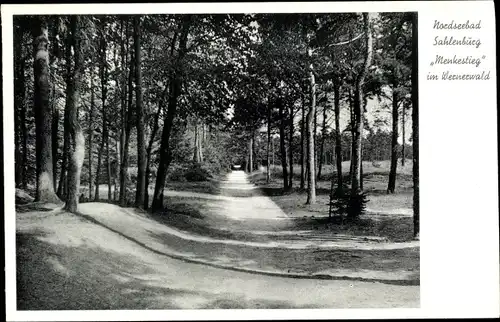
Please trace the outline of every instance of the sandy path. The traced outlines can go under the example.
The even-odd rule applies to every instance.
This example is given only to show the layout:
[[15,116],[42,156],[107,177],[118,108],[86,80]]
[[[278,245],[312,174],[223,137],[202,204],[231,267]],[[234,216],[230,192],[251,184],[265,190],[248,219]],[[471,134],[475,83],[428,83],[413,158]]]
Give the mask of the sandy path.
[[33,214],[18,214],[17,236],[18,258],[18,299],[19,309],[124,309],[207,308],[280,308],[419,307],[419,286],[402,286],[356,281],[295,279],[251,274],[220,269],[188,263],[163,256],[145,248],[121,235],[77,216],[64,213],[46,215],[41,213]]
[[[215,204],[208,205],[210,209],[218,214],[229,218],[233,220],[258,219],[266,219],[271,220],[289,218],[269,197],[263,195],[257,187],[248,181],[247,176],[244,171],[239,170],[230,172],[227,176],[225,180],[219,182],[219,187],[221,191],[221,195],[213,195],[209,194],[180,191],[166,190],[165,193],[166,196],[175,196],[199,198],[207,199],[207,203],[211,200],[217,200],[222,202]],[[244,192],[247,191],[252,191],[251,196],[241,197],[227,196],[234,192]]]

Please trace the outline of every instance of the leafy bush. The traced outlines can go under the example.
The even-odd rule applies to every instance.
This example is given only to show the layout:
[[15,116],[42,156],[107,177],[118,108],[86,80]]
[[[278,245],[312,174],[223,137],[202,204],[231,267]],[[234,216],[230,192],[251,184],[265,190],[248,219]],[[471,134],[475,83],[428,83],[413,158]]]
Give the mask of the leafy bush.
[[180,165],[172,165],[167,178],[169,180],[167,181],[182,182],[186,181],[185,176],[186,170],[188,170],[184,167]]
[[201,181],[207,181],[211,178],[213,177],[210,171],[205,167],[200,164],[196,163],[193,163],[187,170],[184,175],[185,179],[190,182]]
[[[212,168],[208,165],[197,163],[191,163],[189,166],[173,165],[168,176],[168,181],[181,182],[186,182],[184,181],[192,182],[207,181],[211,178],[213,178],[213,173],[218,171],[217,167]],[[211,170],[215,168],[215,171]]]

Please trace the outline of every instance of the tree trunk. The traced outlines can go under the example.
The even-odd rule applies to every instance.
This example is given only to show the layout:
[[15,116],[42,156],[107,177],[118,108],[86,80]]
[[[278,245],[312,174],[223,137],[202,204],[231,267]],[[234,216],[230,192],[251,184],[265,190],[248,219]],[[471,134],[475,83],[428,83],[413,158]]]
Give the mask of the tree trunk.
[[118,202],[119,198],[119,187],[118,189],[119,181],[119,177],[120,163],[121,161],[120,156],[120,152],[119,141],[115,139],[115,156],[116,162],[113,164],[115,165],[113,173],[114,187],[113,200]]
[[288,176],[287,161],[285,141],[285,121],[282,98],[280,96],[278,99],[278,107],[280,123],[279,135],[280,137],[280,153],[282,169],[283,177],[283,188],[286,192],[288,189]]
[[271,169],[270,164],[271,160],[270,156],[271,150],[270,152],[271,144],[271,107],[269,104],[267,111],[267,139],[266,160],[267,167],[266,172],[266,183],[270,183],[271,175]]
[[302,115],[301,116],[301,139],[300,143],[301,147],[301,174],[300,189],[303,190],[305,189],[305,183],[306,179],[305,177],[306,159],[305,148],[304,150],[305,138],[306,135],[305,130],[305,99],[303,95],[301,97],[301,104],[302,102],[301,111]]
[[254,168],[253,165],[253,130],[252,128],[252,133],[250,134],[248,150],[249,158],[249,171],[250,175],[252,173]]
[[101,27],[100,48],[100,63],[99,70],[101,81],[102,114],[102,138],[101,145],[99,151],[98,158],[98,162],[96,172],[96,182],[95,201],[99,201],[99,192],[100,174],[102,162],[102,155],[104,152],[105,147],[106,149],[106,159],[108,183],[108,200],[112,199],[111,198],[111,185],[109,157],[109,144],[108,140],[109,138],[108,119],[106,111],[107,87],[108,71],[107,67],[106,54],[106,41],[104,31],[105,26],[103,22]]
[[354,105],[354,101],[352,93],[352,91],[349,87],[349,103],[351,122],[351,130],[350,128],[351,134],[351,139],[350,160],[350,165],[349,176],[352,177],[353,169],[353,161],[352,163],[353,157],[353,150],[354,152],[356,142],[355,137],[356,136],[355,125],[356,119],[355,121]]
[[352,161],[353,166],[351,180],[351,196],[356,197],[362,193],[360,184],[361,176],[361,150],[362,140],[363,120],[364,100],[363,89],[362,87],[370,65],[372,61],[373,51],[372,52],[373,41],[371,31],[371,17],[369,13],[363,13],[364,27],[365,37],[367,45],[366,48],[366,54],[362,71],[361,71],[356,82],[356,92],[354,104],[355,124],[355,142]]
[[414,192],[413,201],[413,213],[414,235],[415,239],[419,239],[419,105],[418,92],[419,88],[418,79],[418,49],[417,34],[418,30],[417,21],[417,13],[412,13],[412,71],[411,77],[412,81],[412,134],[413,156],[413,188]]
[[[69,145],[69,135],[68,137],[69,129],[68,109],[69,108],[65,107],[63,123],[64,127],[63,146],[63,153],[62,157],[61,170],[58,187],[57,191],[57,195],[61,198],[65,198],[67,190],[67,176]],[[66,80],[67,84],[70,80]],[[66,100],[66,104],[68,104],[68,100]]]
[[120,203],[122,206],[126,206],[128,201],[127,198],[127,190],[128,172],[129,146],[130,136],[133,123],[133,80],[135,71],[135,67],[133,55],[133,51],[129,51],[128,37],[129,33],[128,22],[127,20],[126,30],[127,46],[127,52],[130,52],[130,63],[128,79],[127,90],[128,98],[125,128],[123,151],[122,161],[120,171]]
[[85,142],[83,132],[78,122],[78,114],[77,109],[79,102],[79,93],[83,66],[81,49],[82,31],[80,24],[80,17],[76,15],[70,17],[71,33],[71,40],[73,44],[74,56],[74,66],[72,76],[69,80],[67,98],[69,102],[66,106],[68,108],[69,132],[69,157],[68,180],[68,192],[66,198],[65,210],[72,212],[77,212],[78,207],[81,169],[83,165],[85,152]]
[[403,104],[402,115],[402,141],[401,160],[401,164],[404,168],[405,164],[405,138],[405,116],[406,112]]
[[342,195],[343,189],[343,184],[342,161],[342,146],[341,142],[340,119],[340,87],[336,81],[334,84],[334,99],[335,127],[336,131],[335,136],[335,153],[337,176],[337,193]]
[[327,106],[326,103],[323,109],[322,132],[321,143],[320,141],[319,163],[318,169],[317,180],[319,181],[321,180],[322,168],[324,161],[324,149],[326,137],[326,119],[327,115],[326,114],[327,110]]
[[[152,210],[157,211],[163,209],[163,196],[167,171],[172,158],[172,152],[170,146],[170,136],[174,119],[176,115],[178,99],[181,93],[181,80],[175,71],[173,71],[170,80],[171,91],[169,97],[169,101],[167,113],[164,123],[160,151],[160,157],[156,180],[155,189],[152,204]],[[182,29],[179,44],[179,52],[176,60],[178,64],[181,64],[186,52],[187,39],[192,19],[190,15],[184,15],[182,23]]]
[[53,181],[53,164],[51,130],[52,117],[50,99],[50,92],[51,86],[50,82],[49,59],[49,51],[48,28],[46,23],[40,16],[39,21],[39,25],[34,36],[34,102],[36,129],[36,144],[37,186],[35,201],[59,203],[59,199],[55,194]]
[[[119,184],[120,189],[119,196],[119,203],[124,206],[126,198],[126,189],[125,185],[126,175],[126,168],[124,162],[125,147],[126,135],[126,129],[128,125],[128,119],[127,100],[128,92],[127,81],[129,77],[127,74],[127,59],[128,53],[125,47],[125,43],[123,40],[124,18],[120,19],[120,42],[121,64],[121,102],[121,118],[120,141],[120,145]],[[118,85],[118,78],[117,83]]]
[[94,120],[95,98],[94,94],[93,73],[91,68],[90,82],[91,98],[90,104],[89,119],[89,134],[88,145],[89,179],[89,201],[92,197],[92,181],[93,183],[92,174],[93,152],[93,136],[94,128],[93,124]]
[[57,173],[58,151],[58,140],[59,128],[58,130],[59,124],[59,112],[56,106],[55,101],[55,87],[53,82],[52,91],[52,97],[53,99],[51,103],[53,116],[52,121],[52,144],[53,166],[53,178],[54,192],[57,188]]
[[314,117],[314,131],[313,135],[314,143],[314,161],[315,159],[314,166],[314,173],[317,178],[317,171],[319,167],[318,164],[318,139],[317,133],[318,123],[317,125],[318,117],[318,110],[315,106]]
[[294,125],[293,120],[294,122],[293,116],[294,118],[293,104],[290,104],[289,114],[289,165],[290,172],[289,175],[289,180],[288,189],[292,189],[293,185],[293,143]]
[[[23,189],[27,189],[28,179],[27,173],[27,169],[28,153],[27,148],[28,132],[26,124],[26,103],[25,101],[21,104],[20,117],[20,121],[22,140],[22,160],[21,164],[22,168],[22,185]],[[25,98],[25,90],[23,87],[23,95]],[[24,69],[23,74],[24,76]]]
[[176,114],[177,106],[177,100],[181,90],[180,80],[174,78],[171,82],[171,93],[169,99],[167,114],[164,123],[160,148],[160,158],[157,173],[154,193],[152,203],[152,210],[157,211],[163,209],[163,193],[165,185],[166,175],[172,156],[172,152],[170,148],[170,136],[174,119]]
[[158,104],[158,107],[154,119],[153,128],[151,132],[149,141],[148,146],[146,152],[147,161],[146,162],[145,187],[144,209],[149,209],[149,184],[151,172],[151,158],[152,148],[159,126],[158,122],[165,98],[166,95],[168,95],[168,91],[166,89],[163,94],[162,98]]
[[104,108],[102,112],[103,114],[103,128],[101,142],[98,154],[97,166],[96,168],[95,191],[95,195],[94,199],[96,202],[100,200],[100,181],[101,173],[102,157],[107,139],[107,128],[105,124],[107,123],[105,117],[105,113]]
[[109,136],[108,134],[108,138],[106,141],[106,159],[107,171],[108,191],[108,201],[110,201],[112,200],[113,182],[112,178],[111,159],[109,141]]
[[136,192],[136,199],[135,206],[139,208],[143,208],[145,199],[145,183],[146,161],[146,153],[144,127],[144,110],[142,100],[142,90],[141,67],[141,41],[140,16],[135,15],[134,18],[135,62],[136,90],[136,108],[137,114],[136,118],[137,136],[138,169]]
[[[310,108],[307,115],[307,119],[308,145],[308,188],[307,199],[306,204],[316,204],[316,190],[315,175],[316,177],[315,168],[315,147],[314,142],[315,132],[314,134],[315,126],[314,127],[315,120],[314,120],[316,113],[316,90],[315,77],[312,62],[309,67],[310,87],[311,103]],[[311,50],[309,50],[309,56],[313,55],[312,54]]]
[[203,124],[202,124],[197,120],[196,119],[194,126],[194,135],[195,133],[194,142],[194,146],[193,161],[196,163],[202,163],[203,161],[203,155],[202,151],[203,147]]
[[396,178],[397,168],[397,160],[398,154],[397,156],[398,143],[397,141],[399,133],[398,132],[398,96],[396,90],[396,84],[393,85],[392,106],[392,125],[391,148],[391,161],[387,193],[394,193],[395,191]]

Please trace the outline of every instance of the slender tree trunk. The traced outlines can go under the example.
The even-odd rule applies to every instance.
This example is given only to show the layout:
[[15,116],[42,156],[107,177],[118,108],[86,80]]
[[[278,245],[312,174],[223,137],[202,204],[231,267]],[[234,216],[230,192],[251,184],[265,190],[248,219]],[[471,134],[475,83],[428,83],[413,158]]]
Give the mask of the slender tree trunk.
[[413,201],[413,213],[414,235],[415,239],[419,239],[419,106],[418,91],[419,87],[418,80],[418,46],[417,35],[418,31],[417,20],[417,13],[412,13],[412,71],[411,77],[412,81],[412,134],[413,156],[413,188],[414,192]]
[[[21,161],[22,169],[22,185],[23,189],[27,189],[28,180],[27,171],[27,163],[28,153],[27,148],[28,132],[26,124],[26,102],[21,103],[20,118],[20,122],[22,138],[22,163]],[[23,87],[23,95],[25,98],[25,91]],[[24,76],[24,69],[23,74]]]
[[253,167],[253,130],[252,128],[252,133],[250,134],[248,146],[249,164],[249,171],[247,171],[251,174],[252,173],[254,168]]
[[283,102],[281,96],[278,99],[278,107],[280,122],[280,127],[279,131],[280,139],[280,152],[282,169],[283,177],[283,188],[286,192],[288,189],[288,179],[287,158],[285,142],[285,120],[283,107]]
[[109,138],[108,119],[106,110],[107,90],[108,92],[107,85],[108,73],[106,55],[107,55],[105,34],[104,32],[105,24],[103,23],[101,27],[100,48],[100,63],[99,70],[101,81],[102,112],[102,139],[98,157],[98,162],[96,172],[96,182],[95,201],[99,201],[100,179],[100,174],[104,150],[106,147],[106,157],[108,189],[108,200],[111,200],[111,179],[110,175],[109,152],[109,144],[108,140]]
[[142,99],[141,56],[141,37],[140,16],[135,15],[134,18],[135,62],[136,90],[136,106],[137,114],[136,118],[137,136],[138,170],[136,193],[136,201],[135,206],[143,209],[145,200],[145,190],[146,155],[144,127],[144,111]]
[[[59,178],[59,182],[57,191],[57,195],[61,198],[65,198],[67,189],[67,172],[69,141],[69,137],[67,133],[69,132],[69,122],[67,110],[69,110],[65,107],[63,123],[64,125],[63,148],[63,152],[61,166],[61,173]],[[66,104],[68,104],[68,100],[66,100]]]
[[[315,132],[314,134],[315,129],[314,122],[315,124],[316,106],[316,88],[315,77],[312,62],[309,67],[310,87],[311,103],[309,111],[307,117],[308,147],[308,188],[307,199],[306,204],[316,204],[316,187],[315,178],[316,174],[315,169],[315,141],[314,143]],[[312,56],[312,51],[309,49],[309,56]]]
[[120,152],[119,141],[117,138],[115,141],[115,156],[116,162],[113,164],[115,165],[113,173],[114,187],[113,200],[118,202],[119,198],[119,187],[118,189],[119,181],[119,177],[120,163],[121,161],[120,156]]
[[318,145],[319,147],[318,140],[317,130],[318,128],[318,109],[319,108],[315,107],[314,116],[314,132],[313,136],[314,142],[314,161],[315,159],[314,166],[314,173],[317,178],[317,172],[319,167],[318,164],[318,159],[319,161],[318,154]]
[[110,139],[108,134],[108,138],[106,141],[106,159],[107,171],[108,191],[108,201],[112,201],[113,182],[112,178],[111,159],[110,148],[109,143]]
[[71,33],[71,39],[73,44],[74,54],[74,66],[72,76],[68,85],[68,92],[67,99],[70,102],[65,106],[69,109],[68,113],[69,127],[69,157],[68,180],[68,192],[66,198],[66,202],[65,209],[71,212],[76,212],[78,209],[79,194],[81,169],[83,165],[85,152],[85,142],[83,132],[78,122],[78,114],[77,109],[79,102],[79,93],[83,66],[81,49],[82,31],[80,24],[80,16],[75,15],[70,17]]
[[326,136],[326,128],[327,107],[326,103],[323,109],[322,132],[321,140],[320,144],[319,161],[317,180],[319,181],[321,180],[322,168],[324,161],[324,151]]
[[343,193],[343,184],[342,161],[342,146],[341,142],[340,119],[340,87],[336,81],[334,84],[334,102],[335,124],[335,153],[337,176],[337,192],[339,195]]
[[397,156],[398,144],[397,140],[399,135],[398,130],[398,96],[396,90],[396,85],[393,86],[392,105],[392,125],[391,148],[391,161],[389,179],[387,193],[394,193],[395,191],[396,178],[397,168]]
[[406,140],[405,135],[405,125],[406,121],[405,118],[405,114],[406,114],[404,106],[403,105],[402,116],[402,141],[401,160],[401,164],[404,168],[405,164],[405,144]]
[[362,191],[364,190],[364,186],[363,171],[363,145],[361,145],[360,150],[360,157],[361,161],[360,162],[360,184],[359,182],[360,190]]
[[294,125],[293,120],[294,122],[293,104],[290,104],[290,108],[289,113],[290,113],[289,118],[289,132],[290,130],[289,137],[289,160],[290,164],[289,168],[290,168],[288,189],[292,189],[293,185],[293,155],[293,143]]
[[53,99],[51,103],[53,116],[52,121],[52,144],[53,166],[53,178],[54,192],[57,188],[57,173],[58,151],[58,142],[59,128],[58,130],[59,124],[59,112],[55,103],[55,83],[53,83],[52,90],[52,97]]
[[266,160],[267,167],[266,172],[266,182],[270,184],[271,174],[271,169],[270,164],[271,160],[270,156],[271,150],[270,152],[271,144],[271,106],[268,106],[267,113],[267,139]]
[[35,201],[52,202],[58,203],[59,199],[55,194],[53,181],[53,161],[52,150],[51,129],[52,117],[50,101],[50,95],[51,83],[50,85],[48,27],[43,18],[39,18],[39,25],[34,36],[34,102],[36,129],[36,135],[37,185]]
[[[172,152],[170,148],[170,136],[174,119],[176,115],[178,99],[181,93],[181,80],[174,70],[171,76],[170,81],[171,91],[169,97],[169,101],[167,113],[164,123],[160,151],[160,157],[156,180],[155,189],[152,204],[152,210],[157,211],[163,209],[163,196],[167,171],[172,158]],[[180,64],[186,53],[187,40],[192,18],[189,14],[183,17],[182,28],[179,44],[179,52],[176,61]]]
[[181,90],[180,81],[175,78],[170,81],[172,87],[168,107],[167,114],[164,123],[160,148],[160,159],[156,179],[155,189],[152,204],[152,210],[157,211],[163,209],[163,193],[165,185],[166,175],[172,156],[172,152],[170,148],[170,136],[174,119],[176,114],[177,106],[177,100]]
[[355,142],[353,154],[353,169],[351,179],[351,196],[356,197],[362,193],[360,185],[361,175],[361,152],[362,140],[363,120],[364,100],[363,89],[362,87],[370,65],[371,65],[373,53],[372,49],[373,41],[371,31],[371,17],[369,13],[363,13],[364,27],[365,37],[367,45],[366,48],[366,53],[363,68],[356,82],[356,91],[354,108],[355,120]]
[[159,126],[158,122],[163,105],[166,94],[167,96],[169,91],[165,90],[163,94],[162,98],[158,104],[157,110],[155,114],[153,126],[150,136],[148,146],[146,152],[147,161],[146,162],[145,187],[145,192],[144,209],[149,209],[149,186],[151,171],[151,157],[152,149],[157,132],[158,132]]
[[134,115],[133,106],[133,81],[135,70],[135,66],[134,62],[133,51],[128,50],[129,47],[128,42],[128,33],[129,35],[128,20],[126,27],[127,48],[127,52],[130,52],[130,63],[128,79],[128,84],[127,95],[128,93],[127,114],[125,128],[125,134],[124,141],[122,162],[120,170],[120,203],[122,206],[126,206],[128,201],[127,198],[127,189],[128,173],[129,161],[128,163],[129,155],[129,144],[132,126],[133,124],[133,113]]
[[[125,185],[126,177],[126,168],[124,162],[125,147],[126,135],[126,130],[128,122],[128,118],[127,101],[128,92],[127,81],[129,77],[127,74],[127,59],[128,53],[125,47],[125,42],[123,41],[124,27],[124,21],[123,17],[120,21],[120,42],[121,64],[121,69],[122,73],[121,78],[121,118],[120,141],[120,145],[119,184],[120,188],[119,197],[119,203],[123,206],[126,202],[126,189]],[[117,83],[118,85],[118,78]],[[128,23],[127,26],[128,29]]]
[[91,99],[90,103],[89,120],[89,134],[88,145],[89,179],[89,201],[92,197],[92,184],[93,180],[92,175],[93,153],[93,138],[94,126],[93,124],[94,120],[95,98],[94,92],[93,75],[92,68],[91,70],[90,81]]
[[304,147],[305,143],[305,135],[306,137],[305,128],[305,99],[303,95],[301,97],[301,104],[302,102],[301,111],[302,115],[301,116],[301,139],[300,143],[301,147],[301,174],[300,189],[303,190],[305,189],[305,183],[306,179],[305,176],[306,160],[306,156]]
[[198,130],[197,119],[194,124],[194,141],[193,148],[194,146],[193,155],[193,162],[198,163],[200,163],[199,156],[198,145],[199,147],[198,140],[199,140],[198,135]]
[[99,149],[98,156],[96,171],[95,188],[95,195],[94,200],[99,202],[100,198],[100,182],[101,172],[102,158],[105,146],[107,139],[107,131],[105,113],[104,108],[103,110],[103,128],[100,147]]
[[355,121],[354,104],[354,99],[352,93],[352,91],[349,87],[349,103],[351,122],[351,138],[350,159],[350,165],[349,176],[352,177],[353,169],[353,161],[352,163],[353,157],[353,152],[355,149],[356,140],[355,138],[356,134],[355,125],[356,119]]
[[53,117],[52,120],[52,145],[53,167],[53,177],[54,191],[58,190],[57,189],[57,172],[59,141],[59,111],[56,104],[57,99],[56,90],[56,77],[58,57],[58,44],[56,39],[58,39],[58,17],[53,18],[49,28],[51,31],[49,32],[52,39],[49,36],[49,41],[54,44],[53,49],[53,55],[51,55],[51,64],[50,68],[51,74],[51,80],[52,84],[51,89],[51,108]]

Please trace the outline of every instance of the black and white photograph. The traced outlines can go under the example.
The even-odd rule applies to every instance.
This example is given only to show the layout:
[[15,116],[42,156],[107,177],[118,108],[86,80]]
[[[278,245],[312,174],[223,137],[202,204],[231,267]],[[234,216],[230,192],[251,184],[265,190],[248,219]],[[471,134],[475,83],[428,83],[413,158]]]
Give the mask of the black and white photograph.
[[[241,13],[172,13],[44,14],[13,14],[12,19],[12,121],[13,149],[4,148],[5,155],[12,154],[15,185],[15,307],[16,311],[279,309],[417,309],[421,308],[420,187],[419,126],[419,14],[416,10],[331,12],[256,12]],[[426,221],[440,214],[422,212]]]

